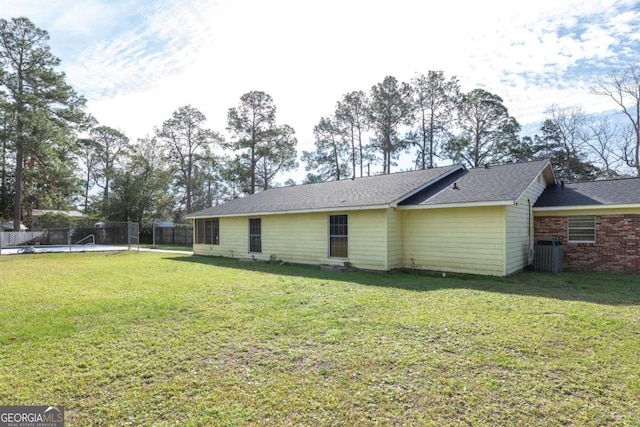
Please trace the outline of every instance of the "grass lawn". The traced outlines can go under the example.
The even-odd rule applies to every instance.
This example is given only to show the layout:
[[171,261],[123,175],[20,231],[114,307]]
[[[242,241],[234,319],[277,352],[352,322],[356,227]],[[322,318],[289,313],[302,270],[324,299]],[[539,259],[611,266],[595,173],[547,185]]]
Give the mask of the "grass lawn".
[[313,267],[243,263],[234,260],[196,257],[175,254],[126,252],[3,256],[0,266],[0,405],[64,405],[68,426],[120,425],[359,425],[509,426],[554,425],[599,426],[640,425],[640,277],[565,273],[560,276],[527,272],[507,279],[449,275],[444,277],[404,273],[326,272]]

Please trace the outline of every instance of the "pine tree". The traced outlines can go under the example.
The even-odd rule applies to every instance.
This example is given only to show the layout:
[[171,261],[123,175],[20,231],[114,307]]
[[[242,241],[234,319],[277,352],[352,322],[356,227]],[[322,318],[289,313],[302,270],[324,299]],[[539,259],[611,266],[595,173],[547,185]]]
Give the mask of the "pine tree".
[[19,230],[22,213],[25,163],[48,165],[60,159],[46,158],[48,146],[73,144],[73,130],[86,119],[82,111],[85,102],[65,81],[64,74],[54,69],[60,65],[60,60],[53,56],[47,43],[49,39],[47,32],[36,27],[27,18],[15,18],[10,20],[0,19],[0,87],[7,94],[3,104],[12,117],[4,123],[8,130],[10,145],[15,157],[13,211],[14,229]]

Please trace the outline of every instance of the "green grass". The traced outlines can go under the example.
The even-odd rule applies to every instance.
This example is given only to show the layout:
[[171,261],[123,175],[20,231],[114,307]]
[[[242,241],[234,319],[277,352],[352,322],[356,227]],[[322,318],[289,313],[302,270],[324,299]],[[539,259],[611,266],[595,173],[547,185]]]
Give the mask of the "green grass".
[[436,426],[557,425],[595,426],[640,425],[640,279],[636,276],[563,273],[559,275],[524,273],[507,279],[449,275],[445,277],[407,273],[325,272],[313,267],[243,263],[232,260],[170,254],[129,252],[113,254],[50,254],[0,257],[0,402],[4,405],[64,405],[69,426],[138,425],[432,425]]

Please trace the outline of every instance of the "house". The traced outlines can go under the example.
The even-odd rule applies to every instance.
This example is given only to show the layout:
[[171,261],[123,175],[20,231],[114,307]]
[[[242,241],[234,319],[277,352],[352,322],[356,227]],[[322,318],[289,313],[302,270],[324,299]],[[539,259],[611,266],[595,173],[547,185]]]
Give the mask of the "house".
[[547,186],[555,185],[555,178],[549,160],[468,169],[461,165],[305,185],[271,189],[190,214],[186,218],[194,220],[194,254],[268,260],[273,258],[296,263],[341,265],[346,263],[358,268],[384,271],[401,268],[506,276],[521,270],[531,263],[534,246],[534,206]]
[[[7,222],[2,222],[0,225],[0,231],[13,231],[14,229],[14,222],[12,221],[5,221]],[[27,228],[21,221],[20,224],[20,231],[24,231],[28,230],[28,226]]]
[[86,217],[83,213],[76,210],[71,210],[67,211],[63,210],[58,210],[36,209],[32,209],[32,217],[36,218],[40,218],[42,216],[46,214],[62,214],[74,218],[84,218]]
[[86,218],[86,215],[76,210],[71,210],[67,211],[63,210],[33,209],[31,213],[31,227],[36,229],[39,227],[38,222],[43,215],[49,214],[64,215],[77,220]]
[[640,273],[640,178],[623,179],[550,185],[534,205],[534,222],[536,239],[549,239],[560,240],[563,245],[563,268],[571,270],[635,273]]

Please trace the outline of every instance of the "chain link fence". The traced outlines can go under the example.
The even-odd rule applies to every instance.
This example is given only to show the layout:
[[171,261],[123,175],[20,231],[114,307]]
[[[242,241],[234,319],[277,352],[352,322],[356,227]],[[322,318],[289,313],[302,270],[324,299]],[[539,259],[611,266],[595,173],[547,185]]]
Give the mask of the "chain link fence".
[[53,246],[99,245],[110,246],[118,246],[139,247],[140,240],[139,235],[139,224],[131,222],[100,222],[94,223],[82,222],[68,228],[52,228],[39,230],[21,231],[0,231],[0,249],[10,247],[21,247],[38,246],[42,247]]
[[189,224],[176,224],[172,226],[159,226],[154,224],[150,224],[141,229],[140,236],[140,243],[161,246],[178,246],[189,247],[193,245],[193,225]]

